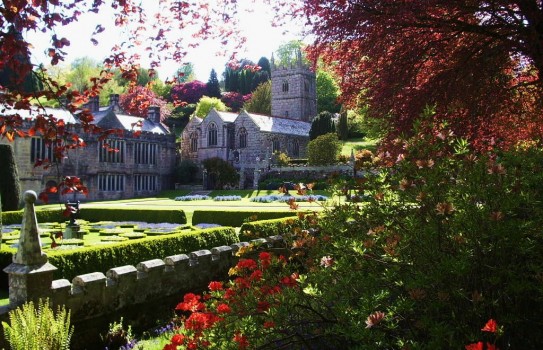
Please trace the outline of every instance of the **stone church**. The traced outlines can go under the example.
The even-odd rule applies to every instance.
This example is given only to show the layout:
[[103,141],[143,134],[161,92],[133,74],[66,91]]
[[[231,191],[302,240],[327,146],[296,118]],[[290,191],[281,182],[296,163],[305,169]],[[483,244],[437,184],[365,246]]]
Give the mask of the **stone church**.
[[[60,159],[54,159],[53,149],[45,143],[41,136],[17,138],[10,143],[3,138],[0,142],[11,144],[14,150],[22,191],[33,190],[38,193],[48,186],[56,186],[63,176],[79,176],[89,191],[88,196],[79,195],[76,199],[73,195],[63,198],[50,196],[50,203],[62,202],[75,199],[82,200],[112,200],[155,195],[161,191],[173,188],[173,175],[176,159],[176,149],[175,136],[161,123],[159,107],[153,106],[149,107],[147,118],[128,115],[119,107],[119,95],[111,94],[109,105],[101,107],[97,97],[92,98],[86,106],[94,116],[94,124],[105,130],[116,130],[107,139],[101,140],[98,135],[85,133],[81,130],[77,117],[77,113],[73,115],[64,109],[48,108],[44,110],[4,110],[2,114],[18,114],[24,119],[23,129],[30,129],[37,114],[44,113],[64,122],[67,128],[75,129],[88,146],[82,148],[68,151],[67,157]],[[38,159],[53,159],[53,166],[46,168],[33,166]]]
[[192,117],[182,133],[181,158],[193,160],[197,163],[209,158],[218,157],[230,162],[239,170],[242,178],[240,187],[244,187],[251,183],[256,170],[265,168],[269,165],[272,154],[279,152],[285,153],[291,158],[305,158],[311,124],[317,113],[316,84],[316,75],[302,60],[301,53],[298,53],[296,59],[287,66],[276,66],[272,56],[271,63],[271,80],[272,84],[271,109],[271,116],[262,115],[243,111],[239,113],[221,112],[212,109],[205,118]]

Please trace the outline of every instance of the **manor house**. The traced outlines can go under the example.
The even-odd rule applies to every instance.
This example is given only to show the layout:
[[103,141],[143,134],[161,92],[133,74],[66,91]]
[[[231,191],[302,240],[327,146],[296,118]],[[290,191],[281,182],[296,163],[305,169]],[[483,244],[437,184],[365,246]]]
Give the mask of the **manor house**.
[[[94,116],[94,124],[105,130],[116,130],[106,139],[100,140],[99,135],[83,133],[76,116],[63,109],[48,108],[44,110],[5,110],[3,114],[19,114],[24,120],[23,130],[33,126],[33,119],[40,113],[52,116],[65,122],[67,128],[74,128],[88,146],[68,151],[64,159],[55,159],[52,148],[48,146],[40,136],[17,138],[11,143],[4,139],[0,140],[13,146],[22,191],[32,190],[39,193],[48,186],[56,186],[64,176],[79,176],[89,191],[87,196],[68,195],[64,198],[50,198],[51,203],[68,200],[112,200],[155,195],[163,190],[172,188],[176,156],[175,134],[169,132],[168,128],[161,123],[159,106],[149,107],[147,118],[131,116],[123,112],[119,105],[119,95],[111,94],[109,106],[100,107],[98,97],[92,98],[86,106]],[[53,160],[52,167],[46,168],[33,166],[40,158]]]
[[278,152],[286,153],[291,158],[306,158],[306,148],[309,141],[309,132],[312,120],[317,115],[316,92],[316,75],[302,60],[301,54],[299,51],[296,58],[289,66],[276,66],[272,56],[271,63],[271,80],[272,84],[271,109],[271,116],[249,113],[243,110],[239,113],[221,112],[212,109],[204,119],[193,116],[182,133],[181,158],[192,160],[199,163],[205,159],[216,157],[229,161],[246,175],[246,183],[250,185],[253,175],[254,169],[265,168],[269,163],[272,154]]

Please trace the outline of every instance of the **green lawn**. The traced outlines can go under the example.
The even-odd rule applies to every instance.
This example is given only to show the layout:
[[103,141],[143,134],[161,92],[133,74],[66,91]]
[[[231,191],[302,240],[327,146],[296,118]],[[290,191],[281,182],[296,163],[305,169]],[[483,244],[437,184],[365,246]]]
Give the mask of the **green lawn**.
[[351,150],[354,150],[354,154],[355,153],[360,150],[364,149],[368,149],[375,152],[378,139],[358,138],[356,139],[349,139],[348,141],[342,142],[342,147],[341,154],[349,156],[351,155]]

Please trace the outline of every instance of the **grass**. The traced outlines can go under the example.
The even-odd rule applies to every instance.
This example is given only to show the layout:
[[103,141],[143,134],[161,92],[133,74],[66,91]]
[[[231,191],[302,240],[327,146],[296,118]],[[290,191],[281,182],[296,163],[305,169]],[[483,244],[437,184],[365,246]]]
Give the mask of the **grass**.
[[380,140],[375,139],[359,138],[354,139],[349,139],[348,141],[342,142],[342,147],[341,154],[345,155],[350,156],[352,151],[356,152],[363,149],[368,149],[375,153],[377,146],[377,142]]

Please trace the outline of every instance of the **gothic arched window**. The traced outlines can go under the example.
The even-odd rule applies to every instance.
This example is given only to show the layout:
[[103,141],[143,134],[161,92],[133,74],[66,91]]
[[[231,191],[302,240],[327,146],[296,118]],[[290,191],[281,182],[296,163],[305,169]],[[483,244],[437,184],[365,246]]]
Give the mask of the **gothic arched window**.
[[295,157],[298,157],[299,155],[299,144],[298,140],[292,140],[291,145],[291,155]]
[[239,131],[239,148],[246,148],[247,146],[247,131],[243,126]]
[[218,136],[217,125],[214,123],[210,123],[208,127],[208,146],[216,146],[218,141],[217,142]]
[[289,90],[289,85],[288,81],[284,80],[286,81],[283,81],[282,86],[282,92],[287,93]]
[[196,152],[198,149],[198,136],[197,132],[192,132],[190,135],[190,151],[192,152]]

